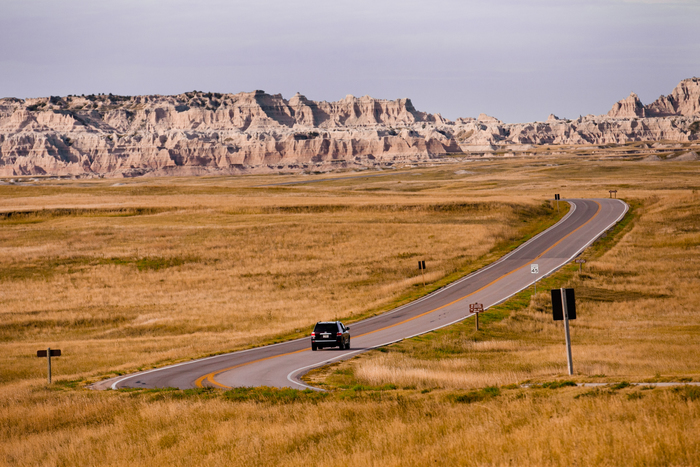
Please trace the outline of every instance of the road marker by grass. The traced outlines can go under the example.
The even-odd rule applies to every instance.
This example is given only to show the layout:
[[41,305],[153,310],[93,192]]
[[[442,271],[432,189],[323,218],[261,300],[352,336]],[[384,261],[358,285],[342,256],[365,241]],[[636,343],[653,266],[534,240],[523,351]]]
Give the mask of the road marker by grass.
[[484,308],[482,303],[474,303],[469,305],[470,311],[470,313],[474,313],[475,317],[476,331],[480,330],[479,329],[479,326],[478,315],[484,311]]
[[552,306],[553,310],[553,321],[563,320],[564,324],[567,352],[568,374],[573,376],[573,367],[569,323],[569,319],[576,319],[576,313],[574,289],[570,288],[551,289]]
[[37,357],[41,358],[46,356],[47,360],[47,379],[49,386],[51,383],[52,368],[51,365],[51,357],[57,357],[61,356],[61,349],[54,349],[48,348],[45,350],[37,350]]

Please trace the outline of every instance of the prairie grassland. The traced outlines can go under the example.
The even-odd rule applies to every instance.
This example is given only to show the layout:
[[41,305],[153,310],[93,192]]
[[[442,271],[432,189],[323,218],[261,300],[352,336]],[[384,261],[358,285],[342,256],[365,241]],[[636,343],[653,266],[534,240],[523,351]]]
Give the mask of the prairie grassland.
[[3,462],[10,465],[176,465],[326,465],[329,459],[342,465],[392,466],[453,465],[634,465],[642,466],[697,465],[700,448],[700,389],[639,389],[633,388],[594,390],[564,387],[560,389],[488,389],[476,392],[440,392],[349,390],[328,394],[289,394],[284,391],[172,391],[98,392],[35,388],[21,391],[19,395],[4,388],[0,403],[3,438],[0,449]]
[[45,370],[29,357],[36,346],[62,348],[69,357],[57,361],[57,374],[89,376],[257,344],[287,333],[304,332],[317,320],[356,317],[389,304],[408,291],[421,291],[422,280],[414,264],[419,257],[431,266],[425,280],[435,281],[464,267],[489,252],[497,243],[512,241],[525,232],[517,221],[529,228],[553,214],[551,209],[495,203],[441,203],[436,197],[411,205],[385,204],[377,197],[372,204],[344,205],[315,203],[269,208],[246,205],[237,210],[193,207],[151,211],[45,210],[26,215],[17,212],[6,218],[0,232],[0,274],[2,278],[0,348],[4,353],[0,370],[3,382],[40,376]]
[[610,243],[610,250],[598,244],[583,255],[588,260],[582,273],[575,264],[542,283],[535,297],[531,290],[521,293],[519,298],[488,312],[493,318],[482,332],[474,332],[472,320],[428,336],[392,346],[388,351],[371,353],[347,363],[358,383],[380,386],[389,383],[404,387],[429,388],[472,388],[562,377],[567,373],[562,324],[551,320],[550,287],[574,287],[577,294],[577,318],[571,325],[575,378],[580,381],[609,381],[700,380],[700,327],[698,323],[700,306],[700,194],[690,192],[648,198],[634,210],[635,219],[630,224],[619,226],[614,236],[598,243]]
[[[348,319],[380,311],[422,291],[414,261],[425,258],[434,284],[493,258],[555,218],[541,203],[555,192],[567,197],[603,197],[612,188],[635,205],[635,218],[585,253],[588,262],[580,275],[571,266],[541,286],[573,285],[578,292],[579,318],[572,325],[576,381],[698,379],[698,228],[700,224],[700,166],[696,163],[660,163],[536,158],[466,163],[394,173],[379,177],[260,188],[273,183],[310,180],[303,177],[262,177],[131,180],[116,188],[113,181],[46,182],[38,186],[0,187],[0,218],[0,337],[0,463],[11,465],[186,465],[318,465],[333,462],[362,465],[572,465],[700,465],[700,391],[693,388],[653,389],[618,386],[597,389],[560,387],[566,371],[562,329],[550,322],[546,294],[523,293],[485,315],[478,335],[470,321],[312,373],[310,379],[334,389],[324,394],[260,389],[229,391],[89,391],[83,385],[103,375],[265,342],[304,329],[329,313]],[[63,348],[65,356],[55,360],[56,383],[46,389],[44,362],[31,354],[48,346]],[[552,384],[524,389],[509,384],[526,380]]]

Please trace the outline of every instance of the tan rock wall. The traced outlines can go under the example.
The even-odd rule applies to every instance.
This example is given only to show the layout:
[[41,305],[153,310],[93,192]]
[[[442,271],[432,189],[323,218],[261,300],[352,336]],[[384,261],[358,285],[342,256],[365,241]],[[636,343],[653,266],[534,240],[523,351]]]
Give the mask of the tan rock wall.
[[356,167],[404,161],[424,160],[450,153],[490,151],[500,149],[518,150],[540,144],[605,144],[647,140],[693,141],[698,139],[698,121],[700,117],[700,80],[694,78],[680,83],[669,96],[663,96],[649,106],[643,106],[635,94],[616,104],[608,115],[567,120],[550,116],[546,122],[506,124],[493,117],[461,118],[454,122],[415,109],[409,99],[387,100],[349,96],[337,102],[316,102],[298,94],[288,100],[259,91],[235,94],[189,93],[172,96],[74,96],[28,99],[0,99],[0,176],[51,174],[124,176],[217,173],[255,173],[285,170],[327,170],[337,167]]

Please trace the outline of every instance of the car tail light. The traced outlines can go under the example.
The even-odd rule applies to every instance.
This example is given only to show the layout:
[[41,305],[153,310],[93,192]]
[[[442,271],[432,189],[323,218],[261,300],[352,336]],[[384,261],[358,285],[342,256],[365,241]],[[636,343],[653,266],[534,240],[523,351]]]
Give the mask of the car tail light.
[[337,337],[341,337],[342,335],[342,333],[341,332],[337,332]]
[[312,338],[314,338],[316,334],[315,332],[312,332],[311,335]]

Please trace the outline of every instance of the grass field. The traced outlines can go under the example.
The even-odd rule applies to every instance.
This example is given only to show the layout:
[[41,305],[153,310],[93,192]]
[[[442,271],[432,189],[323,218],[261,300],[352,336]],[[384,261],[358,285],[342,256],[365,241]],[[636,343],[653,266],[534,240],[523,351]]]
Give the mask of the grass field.
[[[571,388],[567,380],[595,382],[700,380],[699,349],[700,164],[533,158],[475,162],[386,173],[379,177],[272,186],[262,185],[310,180],[299,176],[181,179],[110,181],[45,181],[33,186],[0,186],[0,311],[2,318],[0,333],[0,461],[12,465],[174,464],[321,465],[323,459],[362,465],[490,464],[569,465],[698,465],[700,461],[700,391],[695,388],[659,389],[621,385],[601,388]],[[487,312],[477,334],[471,320],[310,374],[309,379],[334,390],[324,393],[260,389],[225,391],[89,391],[83,386],[104,376],[303,334],[318,319],[337,317],[351,320],[390,308],[490,261],[556,219],[556,212],[542,203],[555,192],[567,197],[603,197],[613,188],[635,208],[619,229],[584,253],[587,262],[581,274],[572,264],[541,287],[576,287],[580,317],[572,325],[575,377],[567,378],[562,329],[550,321],[547,294],[526,292]],[[46,346],[63,349],[65,356],[55,360],[56,383],[46,389],[44,361],[31,355]],[[424,289],[415,262],[425,258],[432,285]],[[531,382],[527,389],[513,383]]]

